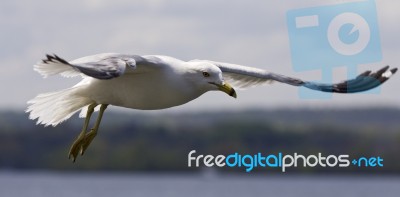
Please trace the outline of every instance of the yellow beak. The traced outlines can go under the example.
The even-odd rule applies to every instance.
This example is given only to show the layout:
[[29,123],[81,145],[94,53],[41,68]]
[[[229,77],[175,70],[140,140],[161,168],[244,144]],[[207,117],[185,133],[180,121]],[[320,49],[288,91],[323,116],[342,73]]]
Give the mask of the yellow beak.
[[235,97],[233,98],[237,98],[237,95],[235,89],[231,87],[228,83],[224,83],[223,85],[214,84],[219,88],[219,90],[226,93],[230,96]]

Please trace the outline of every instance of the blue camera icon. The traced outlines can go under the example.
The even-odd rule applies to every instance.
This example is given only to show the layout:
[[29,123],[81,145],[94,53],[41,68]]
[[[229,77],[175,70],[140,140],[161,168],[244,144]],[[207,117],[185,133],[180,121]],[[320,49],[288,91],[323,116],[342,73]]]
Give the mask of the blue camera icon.
[[[332,83],[332,72],[333,68],[346,66],[348,71],[348,78],[353,77],[357,75],[357,65],[382,61],[382,55],[379,34],[379,29],[377,19],[376,6],[374,0],[366,0],[368,1],[354,2],[325,6],[291,10],[287,12],[287,23],[289,35],[292,64],[294,70],[298,72],[316,70],[321,70],[322,74],[321,82]],[[331,98],[331,94],[314,93],[301,88],[300,93],[300,97],[305,98]]]

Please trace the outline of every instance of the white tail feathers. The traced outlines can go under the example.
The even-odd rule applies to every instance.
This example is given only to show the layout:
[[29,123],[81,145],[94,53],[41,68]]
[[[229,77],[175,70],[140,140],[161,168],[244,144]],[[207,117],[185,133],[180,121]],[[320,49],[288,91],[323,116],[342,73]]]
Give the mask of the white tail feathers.
[[34,66],[34,70],[41,74],[44,78],[48,77],[53,75],[60,74],[65,77],[73,77],[79,75],[80,73],[73,68],[68,62],[61,58],[55,55],[51,56],[52,55],[46,55],[47,59],[45,59],[35,65]]
[[74,87],[69,89],[64,90],[57,92],[47,93],[41,94],[36,97],[28,102],[30,105],[26,111],[28,113],[30,113],[29,118],[33,120],[38,119],[36,124],[43,124],[46,126],[50,125],[55,126],[60,123],[68,119],[75,113],[82,108],[94,102],[91,99],[75,95],[74,93],[75,91]]

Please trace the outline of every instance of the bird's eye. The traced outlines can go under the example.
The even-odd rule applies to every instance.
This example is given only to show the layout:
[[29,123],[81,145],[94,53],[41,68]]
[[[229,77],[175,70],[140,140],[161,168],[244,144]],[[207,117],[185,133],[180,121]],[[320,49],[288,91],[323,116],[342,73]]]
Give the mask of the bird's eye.
[[209,77],[211,75],[207,72],[204,72],[202,73],[204,77]]

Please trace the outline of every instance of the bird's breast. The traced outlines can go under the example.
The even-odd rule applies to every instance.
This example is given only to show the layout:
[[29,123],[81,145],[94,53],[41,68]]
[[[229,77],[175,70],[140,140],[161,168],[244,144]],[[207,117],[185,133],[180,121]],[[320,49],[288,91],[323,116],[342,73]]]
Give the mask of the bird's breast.
[[87,87],[88,91],[87,96],[98,103],[115,105],[130,108],[146,110],[163,109],[184,104],[200,96],[203,92],[196,91],[194,87],[191,87],[191,84],[186,83],[184,79],[179,77],[172,77],[163,73],[156,72],[154,73],[127,74],[120,77],[108,80],[104,80],[92,79]]

